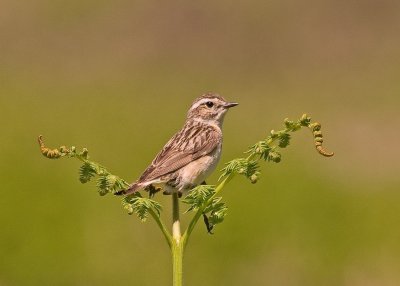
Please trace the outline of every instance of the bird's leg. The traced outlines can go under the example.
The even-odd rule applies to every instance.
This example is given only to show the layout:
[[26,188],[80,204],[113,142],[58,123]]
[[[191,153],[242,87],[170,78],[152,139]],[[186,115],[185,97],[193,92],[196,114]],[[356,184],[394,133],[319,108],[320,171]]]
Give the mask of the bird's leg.
[[213,225],[211,224],[210,223],[208,218],[206,214],[204,212],[203,214],[203,219],[207,229],[207,231],[209,234],[213,234],[212,229],[213,229]]
[[[213,234],[212,229],[213,229],[213,225],[211,224],[210,223],[206,213],[203,213],[203,220],[206,226],[207,230],[207,231],[209,234]],[[204,181],[200,184],[203,185],[207,185],[206,181]]]
[[155,187],[151,184],[149,185],[145,188],[145,191],[148,191],[149,195],[149,197],[150,199],[154,197],[156,193],[160,192],[163,189],[159,187],[155,188],[157,187]]

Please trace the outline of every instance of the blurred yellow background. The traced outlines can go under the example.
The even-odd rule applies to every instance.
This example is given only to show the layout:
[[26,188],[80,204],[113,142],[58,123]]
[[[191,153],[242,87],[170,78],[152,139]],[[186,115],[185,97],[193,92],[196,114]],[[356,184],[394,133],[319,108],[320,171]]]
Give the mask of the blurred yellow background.
[[[110,195],[99,198],[93,184],[80,185],[77,174],[79,162],[72,160],[49,161],[40,155],[36,139],[42,133],[50,146],[71,145],[88,148],[91,157],[128,181],[134,181],[172,134],[181,128],[188,108],[195,97],[212,90],[241,104],[227,115],[224,127],[224,151],[221,163],[240,156],[248,146],[265,137],[270,129],[279,129],[285,117],[296,119],[306,112],[322,123],[326,149],[337,152],[334,158],[325,159],[314,150],[311,134],[305,130],[295,135],[280,164],[263,164],[261,181],[253,186],[242,178],[236,178],[222,194],[230,210],[225,223],[217,227],[213,236],[207,234],[204,226],[200,223],[191,238],[184,261],[184,279],[187,285],[349,285],[400,285],[399,105],[400,101],[400,2],[391,0],[341,1],[151,1],[21,1],[1,0],[0,5],[0,107],[1,128],[0,155],[1,191],[0,208],[0,285],[170,285],[171,277],[170,255],[162,236],[152,220],[142,225],[136,217],[126,215],[118,200]],[[169,197],[157,196],[165,208],[164,217],[169,218]],[[218,176],[216,172],[207,182],[215,184]]]

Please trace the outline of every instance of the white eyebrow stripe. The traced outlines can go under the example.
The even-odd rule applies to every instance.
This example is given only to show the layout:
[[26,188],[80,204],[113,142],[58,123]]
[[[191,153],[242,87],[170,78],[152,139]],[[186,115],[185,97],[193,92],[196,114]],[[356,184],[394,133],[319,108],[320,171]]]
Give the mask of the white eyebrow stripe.
[[213,100],[209,98],[205,98],[203,99],[202,99],[197,102],[193,105],[192,106],[189,111],[193,110],[194,109],[195,109],[202,104],[203,104],[209,101],[213,101]]

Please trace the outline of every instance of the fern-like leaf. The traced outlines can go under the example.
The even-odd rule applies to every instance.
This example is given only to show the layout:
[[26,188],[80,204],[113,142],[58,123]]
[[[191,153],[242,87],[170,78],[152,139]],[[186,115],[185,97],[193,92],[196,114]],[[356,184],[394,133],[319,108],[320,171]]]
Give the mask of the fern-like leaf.
[[227,165],[222,170],[222,174],[219,179],[220,180],[225,177],[226,177],[231,174],[240,174],[251,180],[254,184],[257,180],[260,172],[258,171],[259,167],[258,162],[255,160],[251,160],[243,158],[239,158],[231,161],[227,163]]
[[189,205],[189,207],[186,213],[192,211],[198,210],[204,203],[208,201],[215,192],[215,186],[209,185],[200,185],[195,188],[191,190],[187,196],[182,200],[182,202]]
[[80,167],[79,172],[79,179],[81,183],[86,183],[90,181],[96,174],[96,170],[93,165],[89,162],[86,162]]
[[205,219],[204,219],[207,229],[207,230],[210,234],[211,232],[217,224],[222,223],[227,213],[228,208],[227,208],[225,203],[221,201],[222,197],[217,197],[219,198],[214,198],[212,202],[206,207],[203,213],[205,217]]
[[139,218],[143,222],[147,220],[149,214],[149,210],[151,209],[156,212],[156,213],[159,217],[162,209],[162,206],[157,202],[148,198],[143,198],[138,192],[134,195],[125,197],[123,200],[123,204],[124,208],[128,211],[129,214],[137,213],[136,214]]
[[285,148],[289,145],[291,137],[289,133],[283,132],[279,135],[279,141],[278,146],[281,148]]

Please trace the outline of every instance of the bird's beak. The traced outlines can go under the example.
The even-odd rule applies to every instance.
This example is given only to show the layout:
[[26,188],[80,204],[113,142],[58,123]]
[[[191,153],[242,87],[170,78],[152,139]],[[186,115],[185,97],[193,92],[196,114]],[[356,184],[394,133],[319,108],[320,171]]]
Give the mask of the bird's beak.
[[225,104],[224,105],[225,108],[230,108],[238,105],[238,103],[233,102],[229,102]]

